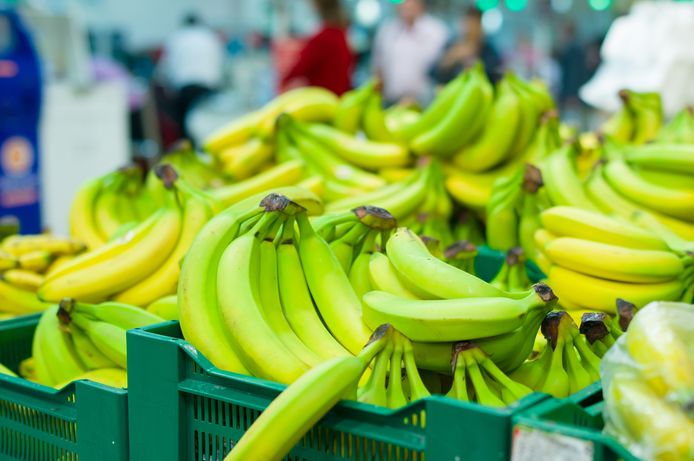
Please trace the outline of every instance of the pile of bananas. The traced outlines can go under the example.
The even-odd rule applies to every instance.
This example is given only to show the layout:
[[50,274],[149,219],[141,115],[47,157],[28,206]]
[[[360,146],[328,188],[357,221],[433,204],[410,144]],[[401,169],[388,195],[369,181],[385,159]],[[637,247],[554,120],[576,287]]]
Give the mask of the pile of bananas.
[[76,240],[54,236],[49,234],[39,235],[10,235],[0,242],[0,319],[43,311],[48,305],[37,298],[35,293],[46,277],[68,262],[85,249],[84,245]]
[[692,413],[692,400],[694,396],[694,343],[692,339],[692,327],[694,320],[694,306],[690,304],[659,302],[654,302],[645,307],[634,316],[627,332],[620,337],[615,346],[604,356],[603,373],[603,383],[605,430],[619,440],[635,455],[644,460],[662,461],[691,459],[694,454],[694,421]]
[[642,144],[653,140],[657,137],[663,121],[661,97],[659,93],[640,93],[626,89],[621,90],[618,94],[623,104],[622,108],[603,124],[601,131],[621,143]]
[[656,234],[629,223],[595,212],[569,206],[557,206],[545,210],[540,216],[543,228],[535,232],[538,255],[537,259],[548,276],[548,281],[561,300],[561,305],[566,308],[582,310],[591,309],[614,313],[617,298],[626,299],[640,307],[655,299],[664,300],[684,300],[691,303],[693,274],[692,257],[674,251]]
[[140,308],[116,302],[105,302],[97,305],[78,302],[66,297],[57,305],[52,305],[45,310],[40,319],[34,335],[32,347],[32,357],[24,360],[20,368],[20,374],[27,379],[60,389],[74,380],[87,379],[118,388],[127,387],[126,330],[161,322],[163,319]]

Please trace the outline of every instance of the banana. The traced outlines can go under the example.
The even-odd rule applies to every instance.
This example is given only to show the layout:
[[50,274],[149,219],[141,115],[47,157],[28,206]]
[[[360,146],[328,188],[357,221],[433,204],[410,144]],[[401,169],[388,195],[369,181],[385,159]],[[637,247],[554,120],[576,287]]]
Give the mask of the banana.
[[[388,370],[393,352],[394,346],[392,341],[388,339],[388,342],[380,352],[376,355],[373,366],[373,370],[365,384],[357,388],[357,399],[359,402],[386,407],[387,406],[387,388],[386,384],[388,376]],[[395,332],[390,332],[391,336]]]
[[681,295],[683,288],[680,281],[674,280],[658,283],[632,283],[620,282],[589,276],[557,265],[550,267],[548,281],[559,298],[586,309],[600,310],[609,313],[614,313],[616,298],[626,298],[630,300],[637,306],[642,306],[653,300],[675,300]]
[[456,347],[458,355],[457,361],[464,360],[466,371],[468,375],[471,386],[474,391],[475,400],[482,405],[496,407],[504,407],[505,403],[501,400],[499,396],[492,388],[483,374],[479,364],[473,352],[476,346],[470,343],[459,343]]
[[355,134],[359,129],[363,114],[365,105],[378,83],[376,79],[372,79],[359,87],[347,92],[342,95],[338,103],[333,122],[334,127],[349,134]]
[[[279,290],[278,277],[277,251],[272,240],[273,235],[269,235],[259,243],[259,263],[258,284],[259,302],[266,321],[284,345],[292,354],[311,367],[316,365],[323,360],[302,341],[292,329],[283,311]],[[293,220],[286,224],[294,226]]]
[[369,231],[367,227],[358,222],[343,235],[339,238],[329,243],[330,247],[338,260],[345,273],[349,274],[350,268],[355,258],[355,249]]
[[315,124],[306,124],[295,122],[294,126],[297,131],[305,136],[310,136],[315,140],[326,146],[330,151],[337,155],[343,160],[362,168],[374,170],[386,167],[399,167],[406,166],[410,159],[407,149],[403,146],[392,142],[365,140],[350,135],[327,125]]
[[33,291],[25,290],[10,284],[0,279],[0,309],[4,314],[5,312],[20,315],[24,315],[43,311],[50,305],[40,300]]
[[569,378],[569,394],[573,394],[587,387],[592,384],[593,380],[588,372],[582,365],[579,355],[574,347],[573,339],[569,336],[566,340],[563,351],[563,362],[565,365],[565,369]]
[[[19,260],[9,253],[5,252],[4,250],[0,250],[0,271],[4,271],[6,270],[15,268],[20,266]],[[28,254],[33,255],[37,253],[36,251]]]
[[623,95],[624,104],[630,108],[634,118],[634,129],[633,136],[631,141],[635,144],[641,144],[655,139],[662,123],[662,105],[659,93],[638,93],[628,90],[623,90],[624,96]]
[[222,207],[228,207],[254,195],[276,188],[291,186],[299,182],[305,173],[305,165],[303,161],[299,160],[293,160],[282,163],[252,177],[238,183],[216,189],[210,192],[211,196],[220,203]]
[[371,254],[374,252],[376,235],[378,235],[376,231],[371,231],[365,236],[364,241],[352,264],[348,273],[349,280],[358,298],[361,299],[364,294],[372,290],[372,286],[370,281],[369,268]]
[[[547,349],[552,351],[551,352],[546,374],[539,384],[539,390],[559,398],[568,396],[570,392],[570,379],[564,367],[564,349],[566,345],[564,336],[557,333],[550,334],[546,333],[546,329],[550,323],[559,323],[557,318],[550,313],[543,323],[543,333],[548,340]],[[558,328],[558,325],[553,328]]]
[[588,240],[569,237],[560,237],[546,244],[543,250],[552,262],[569,269],[586,274],[617,281],[640,283],[656,283],[671,280],[681,274],[684,269],[681,261],[674,253],[660,250],[643,250],[596,242]]
[[632,166],[637,175],[646,181],[664,187],[676,189],[685,189],[694,187],[694,180],[691,173],[676,173],[671,171],[655,170],[648,168],[634,167]]
[[487,298],[469,298],[438,300],[408,300],[385,292],[373,291],[363,296],[363,320],[370,326],[389,322],[398,330],[414,341],[444,342],[465,339],[476,339],[510,332],[521,326],[526,316],[536,309],[544,309],[549,302],[555,300],[551,291],[546,285],[538,284],[531,294],[520,300],[515,300],[503,297]]
[[239,145],[250,140],[262,118],[263,113],[256,111],[240,117],[229,123],[222,126],[208,136],[203,142],[203,146],[204,150],[214,153],[219,152],[226,147]]
[[363,129],[365,134],[368,139],[379,142],[383,142],[394,143],[396,140],[395,136],[389,131],[386,122],[385,114],[382,105],[383,104],[381,91],[374,91],[368,98],[365,103],[362,121]]
[[438,93],[433,101],[419,117],[411,123],[403,125],[394,133],[398,139],[408,142],[420,134],[440,123],[447,115],[451,109],[454,103],[466,84],[470,74],[469,72],[462,72],[457,77],[452,80]]
[[103,187],[104,178],[100,177],[88,181],[81,185],[71,203],[69,218],[70,235],[77,240],[81,241],[90,249],[96,248],[104,244],[105,240],[101,235],[94,220],[94,207],[96,198]]
[[140,281],[155,271],[171,252],[177,242],[182,219],[178,203],[174,203],[174,197],[169,196],[169,203],[154,214],[134,230],[131,237],[104,245],[98,249],[80,256],[66,264],[45,280],[38,292],[41,299],[57,301],[65,297],[73,297],[81,301],[100,301]]
[[[493,90],[480,64],[478,64],[469,71],[470,75],[443,118],[437,124],[432,125],[412,139],[410,146],[417,155],[425,155],[429,154],[441,156],[448,156],[456,152],[464,145],[474,138],[478,131],[472,128],[461,133],[460,127],[474,126],[476,121],[482,118],[488,109],[489,104],[492,98]],[[481,128],[481,123],[476,124]]]
[[274,330],[264,314],[258,281],[259,275],[259,261],[260,242],[257,234],[266,230],[278,218],[277,213],[265,213],[258,223],[248,232],[235,238],[223,251],[219,260],[217,279],[217,293],[219,305],[229,338],[233,344],[234,350],[242,360],[244,365],[256,376],[274,380],[283,383],[291,383],[309,369],[307,364],[290,352]]
[[694,363],[688,338],[682,336],[687,334],[677,328],[691,315],[692,306],[687,304],[659,302],[641,310],[631,321],[623,343],[627,351],[639,368],[642,378],[657,395],[677,404],[688,406],[694,397]]
[[73,381],[82,380],[87,380],[95,382],[115,388],[127,388],[127,373],[125,370],[118,368],[102,368],[88,371],[80,375],[69,381],[57,384],[53,386],[57,389],[62,389]]
[[262,166],[273,158],[274,154],[274,148],[271,144],[255,137],[242,144],[228,147],[221,151],[218,155],[219,160],[224,171],[230,175],[233,179],[238,181],[246,179],[258,173]]
[[369,274],[371,284],[375,290],[388,292],[401,298],[412,299],[418,299],[417,296],[404,286],[400,280],[393,266],[385,254],[378,252],[371,253],[369,264]]
[[[17,260],[20,268],[27,270],[33,271],[38,273],[42,273],[46,271],[53,261],[53,253],[43,250],[36,250],[24,254],[18,257]],[[7,267],[10,269],[14,267]]]
[[463,147],[461,151],[454,156],[453,161],[460,167],[468,171],[479,172],[489,170],[503,161],[510,152],[519,127],[521,100],[513,90],[508,80],[504,79],[497,86],[496,98],[485,122],[485,128],[477,139],[471,144]]
[[147,306],[146,310],[151,313],[165,320],[179,320],[179,316],[177,295],[171,295],[165,296],[154,301]]
[[394,345],[391,357],[389,370],[388,385],[386,391],[386,400],[388,408],[399,408],[407,404],[407,399],[404,393],[402,383],[402,361],[404,349],[403,342],[399,333],[395,331],[393,334],[393,339]]
[[264,116],[257,128],[258,135],[262,138],[270,138],[275,130],[277,118],[284,113],[299,121],[312,122],[332,122],[339,102],[337,96],[332,92],[321,87],[303,87],[288,91],[267,105],[271,107]]
[[582,183],[577,173],[575,162],[576,150],[573,145],[567,144],[554,152],[545,159],[541,169],[544,182],[545,188],[553,205],[564,205],[573,206],[590,210],[597,210],[597,208],[587,196],[583,188]]
[[694,187],[686,189],[674,189],[657,185],[646,181],[630,168],[623,159],[615,156],[603,167],[603,173],[608,183],[617,191],[632,201],[644,207],[658,211],[670,216],[682,219],[690,222],[694,221]]
[[600,130],[603,133],[612,137],[616,141],[622,143],[630,142],[636,130],[634,116],[632,110],[624,106],[614,114],[607,120],[603,124]]
[[401,334],[400,338],[403,343],[403,360],[405,367],[407,380],[410,392],[410,401],[415,401],[430,396],[431,394],[424,383],[417,367],[413,346],[410,340]]
[[145,278],[116,295],[113,299],[118,302],[140,306],[145,306],[164,296],[175,293],[180,272],[180,263],[200,230],[213,215],[212,207],[204,198],[197,196],[187,197],[183,206],[182,228],[175,247],[168,256],[155,271]]
[[324,325],[315,307],[308,288],[304,273],[294,239],[294,225],[286,225],[282,236],[282,240],[277,249],[277,274],[279,286],[279,293],[283,311],[291,327],[304,344],[320,357],[327,360],[336,357],[350,354],[330,333]]
[[448,299],[472,297],[524,297],[526,293],[516,295],[507,293],[496,288],[473,275],[449,265],[433,256],[419,238],[407,228],[400,228],[387,240],[386,251],[390,260],[405,286],[419,297]]
[[517,247],[519,243],[518,238],[519,214],[518,216],[519,203],[522,198],[522,191],[521,186],[514,181],[510,186],[512,190],[508,193],[503,182],[496,182],[487,209],[487,223],[486,232],[487,242],[490,248],[502,251],[507,251],[512,248]]
[[384,111],[386,127],[396,140],[403,141],[397,134],[402,132],[407,127],[417,122],[421,115],[419,108],[408,105],[402,105],[398,104],[390,107]]
[[[116,363],[104,355],[94,344],[79,327],[70,324],[69,330],[75,349],[76,355],[88,370],[93,370],[105,368],[117,368]],[[84,378],[75,378],[79,380]]]
[[124,223],[118,213],[118,203],[125,179],[124,175],[117,171],[112,174],[102,187],[94,202],[94,221],[103,241],[108,241],[120,226]]
[[533,389],[538,389],[543,382],[549,370],[553,353],[551,346],[545,343],[542,350],[535,359],[524,362],[509,375],[510,378]]
[[496,176],[490,173],[480,174],[475,174],[456,169],[450,171],[445,181],[446,188],[449,193],[458,203],[476,210],[484,210],[491,197],[493,184]]
[[105,356],[112,361],[120,368],[127,369],[127,361],[126,330],[118,326],[104,321],[94,320],[83,314],[77,313],[70,316],[70,323],[81,329],[98,350]]
[[72,239],[55,236],[47,234],[41,234],[37,235],[15,235],[5,238],[2,243],[2,249],[16,257],[40,250],[49,252],[58,255],[69,255],[82,252],[85,248],[83,243]]
[[50,306],[41,316],[32,344],[32,354],[37,361],[36,366],[39,381],[43,384],[48,385],[73,379],[86,371],[86,367],[77,356],[72,339],[67,332],[62,331],[57,315],[58,306]]
[[451,388],[447,394],[448,397],[463,401],[470,401],[470,397],[468,391],[468,387],[466,367],[466,363],[465,359],[460,352],[458,348],[455,348],[451,362],[453,373],[453,380]]
[[0,374],[9,375],[7,376],[17,377],[18,375],[16,374],[11,370],[7,367],[2,364],[0,364]]
[[314,300],[323,320],[334,337],[348,350],[354,354],[358,353],[366,342],[371,332],[363,322],[361,316],[361,302],[352,288],[346,275],[326,242],[314,231],[305,213],[299,213],[296,218],[298,224],[300,235],[298,248],[307,282]]
[[33,292],[37,290],[39,286],[43,283],[44,277],[41,275],[29,270],[19,269],[10,269],[1,274],[0,278],[4,281],[18,288]]
[[656,235],[637,226],[605,215],[604,214],[575,207],[563,206],[556,206],[543,211],[540,216],[543,227],[552,233],[561,236],[590,240],[597,242],[637,249],[650,250],[668,250],[668,245]]
[[235,445],[224,461],[264,461],[283,458],[298,441],[335,405],[356,386],[358,380],[376,354],[382,350],[389,338],[382,332],[378,332],[380,337],[373,338],[358,356],[337,357],[312,369],[282,392],[263,412],[255,421],[244,435]]
[[61,315],[67,314],[67,316],[79,315],[86,316],[99,321],[108,323],[119,327],[125,330],[147,326],[163,322],[164,319],[144,309],[130,305],[111,301],[104,302],[97,305],[78,302],[71,298],[63,298],[60,302],[60,311]]

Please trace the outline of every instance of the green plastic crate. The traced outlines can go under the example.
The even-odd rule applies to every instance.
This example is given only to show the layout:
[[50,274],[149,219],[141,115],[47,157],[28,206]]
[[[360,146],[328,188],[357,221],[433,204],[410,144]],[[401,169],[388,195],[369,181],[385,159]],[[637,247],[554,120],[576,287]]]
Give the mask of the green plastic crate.
[[[638,461],[638,458],[633,455],[614,438],[602,432],[604,425],[602,415],[603,401],[600,383],[596,383],[582,391],[564,399],[549,398],[533,407],[523,411],[513,417],[513,454],[512,461],[527,461],[543,451],[551,450],[555,453],[556,459],[574,459],[578,461],[590,460],[595,461]],[[573,457],[560,457],[569,455]]]
[[[173,321],[128,332],[129,401],[131,461],[158,459],[196,461],[221,461],[261,412],[284,389],[284,385],[217,369],[182,337],[178,322]],[[547,398],[544,394],[533,394],[508,408],[497,409],[435,396],[411,404],[401,409],[393,410],[355,402],[343,402],[327,414],[294,448],[286,459],[293,461],[375,461],[467,460],[494,461],[508,460],[510,450],[511,420],[513,415]]]
[[[47,461],[112,461],[126,461],[128,456],[127,390],[112,388],[88,381],[77,381],[60,390],[33,383],[23,379],[0,374],[0,460]],[[0,322],[0,362],[17,372],[20,362],[31,355],[32,339],[40,316],[36,315]]]

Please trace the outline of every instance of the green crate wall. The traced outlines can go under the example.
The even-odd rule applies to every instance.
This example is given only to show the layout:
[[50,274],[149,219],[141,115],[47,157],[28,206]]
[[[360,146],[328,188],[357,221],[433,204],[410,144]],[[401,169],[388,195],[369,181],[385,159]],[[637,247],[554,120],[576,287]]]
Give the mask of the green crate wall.
[[[216,368],[183,339],[178,323],[174,322],[128,331],[129,402],[131,461],[140,461],[158,459],[196,461],[221,461],[235,443],[257,417],[285,387],[265,380],[222,371]],[[548,397],[542,394],[532,394],[516,404],[502,409],[490,408],[437,396],[413,403],[397,411],[355,402],[343,402],[327,414],[301,441],[285,459],[295,461],[386,461],[459,460],[501,461],[509,458],[511,419],[514,414]]]
[[[23,379],[0,374],[0,459],[4,461],[77,461],[126,461],[128,457],[127,391],[85,381],[75,382],[60,390],[33,383]],[[0,322],[0,362],[17,373],[21,361],[31,355],[32,340],[39,316],[31,316]]]

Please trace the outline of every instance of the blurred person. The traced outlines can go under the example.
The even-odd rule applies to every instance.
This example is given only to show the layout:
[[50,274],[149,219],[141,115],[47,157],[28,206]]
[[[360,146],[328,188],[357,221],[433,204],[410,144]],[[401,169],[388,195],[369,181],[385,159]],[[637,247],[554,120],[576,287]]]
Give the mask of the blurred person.
[[425,0],[404,0],[397,7],[398,17],[382,25],[377,32],[373,46],[372,61],[372,68],[383,83],[384,98],[388,103],[400,102],[404,103],[411,102],[427,103],[433,95],[433,88],[430,76],[430,70],[444,47],[448,34],[445,26],[441,21],[427,14]]
[[351,88],[351,75],[354,65],[354,56],[348,45],[347,34],[347,20],[340,0],[313,0],[313,5],[321,19],[320,29],[312,36],[308,40],[301,51],[298,60],[282,78],[280,86],[284,88],[291,88],[299,86],[318,86],[331,90],[339,96]]
[[559,54],[559,63],[561,67],[561,85],[559,101],[562,107],[573,106],[580,106],[580,102],[578,94],[580,87],[587,81],[588,73],[585,50],[578,40],[575,24],[568,22],[564,24],[563,33],[563,40],[564,44]]
[[203,99],[218,89],[222,81],[224,50],[221,41],[212,29],[202,23],[199,17],[193,13],[189,13],[184,19],[181,27],[170,36],[164,47],[162,59],[162,70],[168,83],[176,93],[176,114],[178,122],[184,136],[190,138],[190,134],[186,125],[186,118],[191,109]]
[[482,12],[478,8],[470,7],[462,14],[459,23],[459,37],[450,43],[433,69],[433,73],[438,83],[443,84],[448,82],[465,69],[473,65],[476,61],[481,60],[485,67],[485,71],[492,82],[498,81],[501,73],[501,60],[496,48],[486,39],[482,25]]

